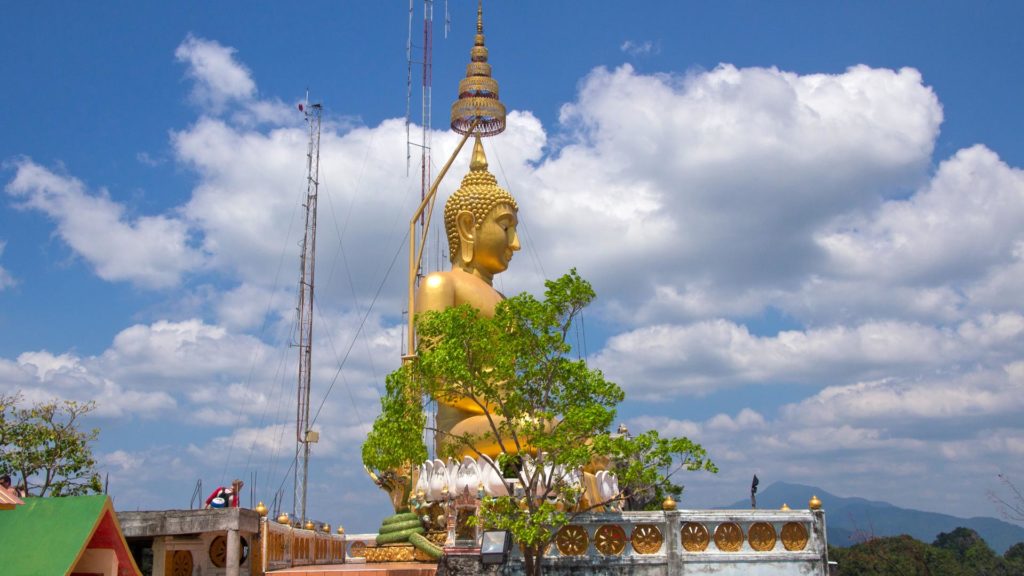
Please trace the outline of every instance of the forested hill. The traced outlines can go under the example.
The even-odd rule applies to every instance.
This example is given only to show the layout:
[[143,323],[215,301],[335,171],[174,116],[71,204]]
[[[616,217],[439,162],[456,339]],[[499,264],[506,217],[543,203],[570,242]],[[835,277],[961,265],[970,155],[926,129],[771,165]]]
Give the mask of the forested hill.
[[[829,545],[835,546],[849,546],[872,536],[879,537],[906,534],[923,542],[933,542],[939,533],[952,531],[959,526],[975,530],[995,552],[1002,554],[1013,544],[1024,541],[1024,527],[991,517],[961,518],[949,515],[903,508],[884,502],[854,497],[847,498],[836,496],[820,488],[803,485],[777,482],[758,491],[757,498],[758,508],[780,508],[784,503],[795,509],[806,508],[810,495],[816,495],[822,500],[825,511]],[[750,503],[748,499],[739,501],[723,508],[750,508]]]

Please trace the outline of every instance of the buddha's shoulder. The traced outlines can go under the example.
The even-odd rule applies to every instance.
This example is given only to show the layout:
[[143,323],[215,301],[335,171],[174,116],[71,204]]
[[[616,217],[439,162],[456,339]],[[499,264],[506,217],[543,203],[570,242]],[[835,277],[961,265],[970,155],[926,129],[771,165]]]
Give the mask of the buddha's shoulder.
[[457,270],[435,272],[427,275],[421,283],[418,295],[418,310],[438,310],[466,303],[485,311],[492,311],[497,303],[503,298],[493,287],[474,275]]
[[433,289],[456,288],[466,286],[476,286],[480,285],[489,286],[482,280],[473,275],[458,269],[447,271],[439,271],[428,274],[421,283],[421,288],[429,290]]

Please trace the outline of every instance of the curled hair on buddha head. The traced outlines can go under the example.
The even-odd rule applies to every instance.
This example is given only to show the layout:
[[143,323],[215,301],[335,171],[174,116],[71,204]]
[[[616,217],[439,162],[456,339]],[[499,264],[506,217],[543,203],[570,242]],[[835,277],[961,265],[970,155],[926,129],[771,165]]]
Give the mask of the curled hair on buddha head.
[[450,260],[454,266],[466,252],[463,248],[458,228],[457,215],[466,210],[474,216],[475,227],[479,227],[494,208],[500,205],[508,205],[518,213],[518,205],[510,193],[497,185],[497,180],[488,170],[488,165],[480,139],[477,137],[474,147],[470,170],[463,179],[459,189],[452,194],[446,202],[444,210],[444,219],[449,248]]

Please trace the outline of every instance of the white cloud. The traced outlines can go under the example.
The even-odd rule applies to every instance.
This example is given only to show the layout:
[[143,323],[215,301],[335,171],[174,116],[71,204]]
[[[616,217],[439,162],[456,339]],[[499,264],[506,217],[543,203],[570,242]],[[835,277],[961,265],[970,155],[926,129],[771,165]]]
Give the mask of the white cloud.
[[215,41],[194,37],[190,33],[174,52],[177,61],[188,64],[187,74],[194,82],[192,98],[196,104],[209,108],[210,112],[217,113],[228,103],[233,100],[248,100],[256,95],[256,86],[248,69],[234,59],[235,49],[223,46]]
[[[596,69],[583,80],[577,101],[563,106],[559,123],[567,132],[554,153],[518,184],[521,208],[549,271],[577,266],[630,322],[739,310],[756,311],[779,295],[798,288],[802,280],[822,271],[826,255],[815,234],[841,214],[869,209],[923,181],[943,113],[937,99],[915,69],[887,70],[856,66],[838,75],[799,75],[774,69],[721,67],[684,76],[664,74],[642,75],[626,64],[614,70]],[[653,298],[660,293],[678,298]]]
[[654,54],[659,54],[661,50],[660,48],[660,44],[649,40],[640,42],[635,42],[631,40],[625,40],[620,47],[620,50],[634,57],[643,55]]
[[21,353],[15,362],[0,359],[0,373],[4,376],[0,385],[0,391],[11,394],[20,392],[25,403],[30,404],[55,400],[96,401],[95,415],[101,417],[119,418],[137,415],[149,418],[154,418],[174,408],[176,404],[172,396],[165,392],[129,388],[91,369],[89,360],[80,358],[69,353],[56,355],[43,351]]
[[286,317],[294,311],[294,294],[282,287],[275,291],[265,287],[248,283],[244,283],[236,287],[217,294],[218,302],[216,303],[217,317],[226,327],[237,330],[245,330],[257,327],[268,317]]
[[819,241],[829,254],[836,274],[865,278],[893,279],[903,283],[930,285],[977,279],[993,267],[1006,265],[1020,260],[1020,247],[1024,241],[1019,225],[1024,219],[1024,172],[1009,167],[987,148],[977,145],[971,148],[958,151],[952,158],[943,162],[929,184],[909,199],[889,201],[871,216],[844,223],[840,229],[822,235]]
[[905,378],[863,382],[840,386],[831,386],[795,405],[787,407],[785,414],[792,418],[810,422],[866,421],[883,422],[905,422],[911,419],[925,419],[938,420],[970,417],[991,418],[1004,414],[1019,413],[1024,407],[1024,362],[1018,362],[996,370],[976,370],[962,375],[914,379]]
[[[0,267],[0,291],[13,286],[16,284],[14,277],[1,266]],[[7,242],[0,240],[0,256],[2,256]]]
[[746,430],[757,429],[765,427],[765,420],[763,416],[757,412],[749,408],[743,408],[734,418],[726,414],[717,414],[708,420],[706,426],[708,430],[735,432]]
[[691,394],[703,395],[725,388],[753,384],[802,383],[819,386],[878,375],[906,375],[940,369],[953,363],[997,362],[1015,357],[1024,335],[1024,318],[1016,313],[997,316],[986,316],[961,324],[957,330],[900,321],[876,321],[858,325],[783,331],[773,336],[756,336],[744,325],[721,319],[682,325],[661,324],[636,329],[613,336],[592,361],[612,379],[620,383],[629,393],[652,399]]
[[158,321],[151,325],[135,325],[123,330],[115,337],[112,346],[99,357],[117,376],[151,380],[173,380],[179,382],[199,381],[221,377],[231,378],[245,373],[252,364],[265,362],[274,356],[266,345],[251,336],[233,334],[221,327],[206,324],[196,318],[179,322]]
[[128,281],[146,288],[168,288],[178,284],[183,274],[202,266],[203,255],[191,247],[188,228],[181,220],[160,216],[143,216],[131,219],[126,216],[124,206],[111,200],[105,189],[91,195],[80,180],[53,172],[27,159],[15,163],[17,170],[14,178],[5,188],[8,194],[20,201],[20,208],[38,210],[56,221],[58,234],[74,252],[82,257],[94,268],[97,275],[108,281]]

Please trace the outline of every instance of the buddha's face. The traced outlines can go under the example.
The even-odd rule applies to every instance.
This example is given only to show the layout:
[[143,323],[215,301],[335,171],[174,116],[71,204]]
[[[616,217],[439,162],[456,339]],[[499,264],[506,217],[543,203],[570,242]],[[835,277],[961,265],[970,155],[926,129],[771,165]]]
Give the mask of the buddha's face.
[[516,211],[507,204],[497,204],[490,212],[476,230],[476,237],[473,242],[473,267],[488,279],[507,269],[514,252],[520,250],[520,245],[516,229],[518,221]]

